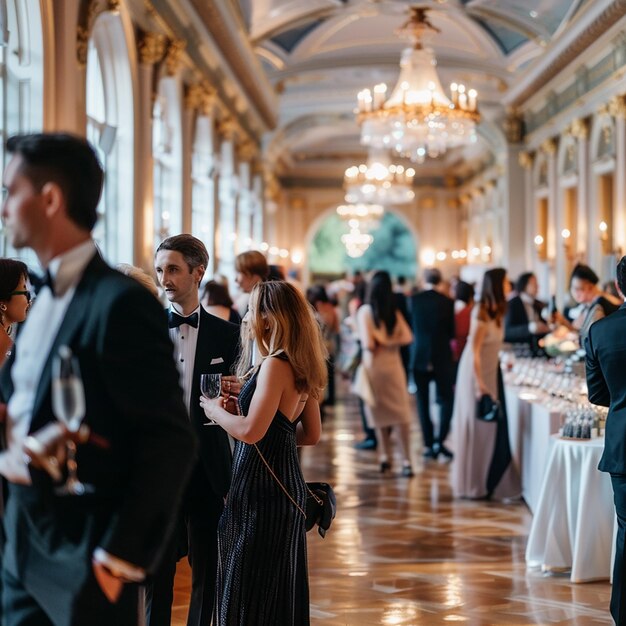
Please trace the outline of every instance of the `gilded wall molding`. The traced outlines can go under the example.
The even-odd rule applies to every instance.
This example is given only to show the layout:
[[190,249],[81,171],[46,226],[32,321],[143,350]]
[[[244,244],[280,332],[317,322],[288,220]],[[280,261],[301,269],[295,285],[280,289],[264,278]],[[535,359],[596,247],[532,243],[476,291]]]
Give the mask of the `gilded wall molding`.
[[541,150],[547,155],[552,156],[556,154],[557,148],[557,141],[554,139],[546,139],[541,145]]
[[257,155],[259,151],[258,147],[253,141],[249,140],[245,140],[244,142],[237,146],[237,155],[239,160],[249,162],[253,160]]
[[608,111],[613,117],[617,118],[626,119],[626,97],[623,95],[615,95],[609,102]]
[[217,131],[221,138],[226,141],[230,141],[234,140],[236,136],[239,132],[239,127],[235,119],[231,116],[227,116],[220,121],[217,126]]
[[196,110],[202,115],[206,116],[210,116],[214,109],[217,98],[215,90],[204,81],[200,83],[194,83],[186,87],[184,100],[185,108],[189,109]]
[[514,144],[522,143],[524,138],[524,121],[523,116],[519,114],[519,112],[514,109],[507,111],[507,116],[502,123],[502,127],[505,135],[508,142]]
[[78,63],[81,68],[85,68],[87,63],[89,40],[91,36],[96,18],[101,14],[105,12],[112,12],[119,13],[121,6],[121,0],[83,0],[80,5],[76,30],[76,54]]

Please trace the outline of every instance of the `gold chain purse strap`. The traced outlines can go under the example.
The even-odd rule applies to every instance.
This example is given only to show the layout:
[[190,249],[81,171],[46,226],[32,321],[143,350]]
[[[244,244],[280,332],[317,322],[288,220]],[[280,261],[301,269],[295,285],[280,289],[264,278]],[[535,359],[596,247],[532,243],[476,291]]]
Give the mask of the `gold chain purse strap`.
[[[303,515],[306,519],[306,513],[300,505],[296,502],[280,480],[278,478],[256,444],[253,444],[255,448],[261,459],[274,479],[294,505]],[[311,496],[315,499],[318,505],[323,505],[323,501],[315,494],[311,491],[305,483],[307,490]]]

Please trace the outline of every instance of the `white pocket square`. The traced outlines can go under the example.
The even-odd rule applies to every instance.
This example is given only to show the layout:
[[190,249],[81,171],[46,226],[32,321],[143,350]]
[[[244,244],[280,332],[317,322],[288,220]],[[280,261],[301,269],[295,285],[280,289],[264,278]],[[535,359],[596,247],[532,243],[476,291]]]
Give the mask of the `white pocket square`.
[[215,365],[220,364],[224,362],[224,359],[221,357],[216,357],[218,358],[213,358],[210,363],[210,365]]

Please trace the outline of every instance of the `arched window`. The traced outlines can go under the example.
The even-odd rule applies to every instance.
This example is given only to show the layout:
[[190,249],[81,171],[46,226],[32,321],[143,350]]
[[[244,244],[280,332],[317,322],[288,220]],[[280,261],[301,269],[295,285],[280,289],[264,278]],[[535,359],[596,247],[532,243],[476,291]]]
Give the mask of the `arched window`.
[[179,80],[173,77],[161,78],[153,112],[154,194],[155,247],[165,238],[171,235],[180,233],[182,228],[182,134],[181,89]]
[[[3,170],[6,163],[4,148],[7,137],[14,134],[41,131],[43,124],[43,108],[44,96],[42,19],[39,0],[8,0],[0,2],[0,164]],[[0,239],[0,254],[4,256],[17,256],[17,253],[7,243],[3,235]],[[25,251],[19,253],[29,264],[34,258],[33,254]]]
[[89,43],[87,63],[87,137],[97,150],[105,171],[105,183],[98,211],[99,219],[93,234],[105,257],[112,263],[133,261],[134,169],[134,102],[129,49],[121,14],[105,12],[96,19]]
[[209,116],[199,115],[196,121],[195,135],[192,158],[192,234],[204,242],[210,255],[210,260],[214,260],[214,248],[215,170],[217,165],[213,149],[213,120]]

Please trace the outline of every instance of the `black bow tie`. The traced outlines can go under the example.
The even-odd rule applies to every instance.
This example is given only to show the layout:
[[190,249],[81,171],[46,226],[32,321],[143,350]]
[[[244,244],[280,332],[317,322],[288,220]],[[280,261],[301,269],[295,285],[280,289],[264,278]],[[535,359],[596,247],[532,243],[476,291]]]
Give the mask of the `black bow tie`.
[[46,271],[42,279],[39,289],[40,289],[46,286],[49,288],[53,296],[55,296],[54,281],[48,268]]
[[195,328],[199,327],[198,326],[198,312],[195,312],[189,316],[186,317],[182,316],[171,310],[168,313],[168,322],[169,328],[177,328],[183,324],[187,324]]

